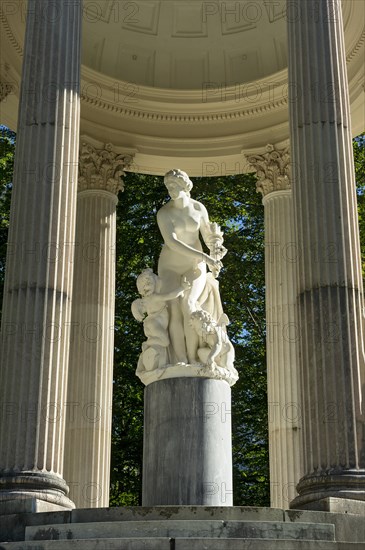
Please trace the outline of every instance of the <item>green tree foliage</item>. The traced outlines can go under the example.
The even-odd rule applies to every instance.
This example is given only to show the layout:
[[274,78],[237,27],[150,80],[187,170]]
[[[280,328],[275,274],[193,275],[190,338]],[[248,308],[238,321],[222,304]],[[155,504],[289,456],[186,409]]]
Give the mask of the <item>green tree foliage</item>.
[[0,126],[0,312],[1,312],[3,297],[3,290],[5,271],[6,248],[8,233],[11,195],[15,147],[15,133],[3,126]]
[[355,168],[355,172],[358,194],[358,209],[359,215],[360,237],[362,258],[363,276],[365,281],[365,133],[354,140],[353,145]]
[[115,347],[114,387],[113,396],[112,476],[111,505],[138,505],[141,501],[143,402],[143,386],[134,375],[141,344],[144,338],[142,326],[135,321],[131,313],[131,303],[136,296],[135,281],[137,274],[148,264],[155,268],[160,244],[160,239],[154,217],[157,209],[164,197],[158,185],[158,178],[131,174],[125,178],[126,190],[121,196],[118,206],[116,290]]

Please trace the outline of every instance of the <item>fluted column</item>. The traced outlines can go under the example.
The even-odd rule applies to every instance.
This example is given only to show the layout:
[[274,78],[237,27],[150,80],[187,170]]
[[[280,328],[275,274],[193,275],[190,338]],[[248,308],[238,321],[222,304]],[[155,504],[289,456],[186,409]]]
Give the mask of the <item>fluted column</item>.
[[80,155],[80,160],[77,208],[75,265],[74,280],[74,297],[72,307],[72,335],[70,348],[69,371],[68,408],[66,431],[64,476],[70,486],[70,496],[78,507],[109,507],[110,454],[111,439],[114,332],[116,220],[117,193],[123,189],[123,169],[131,160],[130,156],[116,154],[109,143],[104,149],[95,149],[91,144],[83,143]]
[[300,449],[301,410],[298,400],[298,341],[299,337],[296,321],[296,271],[298,255],[294,229],[292,196],[290,176],[290,161],[289,148],[279,149],[269,144],[264,154],[248,156],[248,161],[256,171],[258,176],[257,191],[262,193],[265,212],[265,273],[266,301],[268,396],[269,418],[269,446],[271,506],[277,508],[287,508],[291,500],[297,495],[296,486],[301,476]]
[[79,123],[79,89],[81,1],[77,0],[62,6],[47,0],[28,0],[28,7],[13,190],[2,323],[2,337],[0,445],[0,501],[16,499],[19,503],[28,496],[70,508],[74,505],[67,497],[68,489],[63,477],[64,413],[66,393],[74,250]]
[[327,496],[350,499],[365,500],[365,420],[364,396],[365,380],[363,288],[349,109],[349,103],[342,16],[340,2],[336,0],[324,0],[320,2],[295,0],[288,3],[289,71],[291,134],[294,171],[293,178],[293,193],[295,208],[295,220],[299,247],[298,310],[301,333],[300,361],[301,365],[301,387],[303,407],[304,463],[304,475],[298,486],[299,496],[290,506],[316,508],[319,500]]

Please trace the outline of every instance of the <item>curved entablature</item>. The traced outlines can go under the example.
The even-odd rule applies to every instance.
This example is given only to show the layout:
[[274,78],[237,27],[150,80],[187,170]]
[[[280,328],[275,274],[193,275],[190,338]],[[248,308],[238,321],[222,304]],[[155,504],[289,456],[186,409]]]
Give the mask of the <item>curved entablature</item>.
[[[133,150],[135,154],[132,169],[144,173],[162,174],[173,164],[195,176],[243,173],[248,169],[241,153],[262,152],[268,142],[279,144],[287,141],[289,136],[285,1],[270,2],[214,2],[162,0],[138,0],[134,2],[96,2],[84,2],[83,57],[81,89],[81,133],[101,143],[111,142],[117,147]],[[1,91],[1,122],[16,129],[25,19],[25,2],[4,2],[1,11],[2,36]],[[364,4],[355,0],[346,0],[342,2],[345,33],[353,135],[357,135],[365,129],[364,102],[365,80],[363,66],[365,43]]]

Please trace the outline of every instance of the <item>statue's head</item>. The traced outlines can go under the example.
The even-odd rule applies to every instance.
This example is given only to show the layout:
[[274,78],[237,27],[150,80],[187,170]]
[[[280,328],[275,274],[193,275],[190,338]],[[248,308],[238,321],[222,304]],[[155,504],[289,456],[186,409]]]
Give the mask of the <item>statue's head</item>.
[[206,310],[199,309],[191,313],[190,318],[190,325],[200,334],[211,332],[215,325],[213,318]]
[[177,185],[187,194],[190,196],[190,192],[193,186],[193,185],[189,177],[186,173],[179,169],[173,169],[166,173],[164,177],[164,183],[170,193],[170,188]]
[[151,268],[146,268],[137,278],[136,282],[137,288],[139,292],[142,296],[147,296],[151,294],[155,291],[156,282],[157,280],[157,276],[153,272]]

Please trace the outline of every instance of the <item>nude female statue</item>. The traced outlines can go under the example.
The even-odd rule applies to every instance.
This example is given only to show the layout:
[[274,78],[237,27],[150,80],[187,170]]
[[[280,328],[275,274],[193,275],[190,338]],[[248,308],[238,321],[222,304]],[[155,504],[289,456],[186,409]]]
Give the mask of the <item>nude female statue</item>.
[[[239,377],[234,365],[234,349],[228,337],[226,327],[230,322],[223,311],[217,278],[222,266],[221,260],[227,251],[223,245],[223,234],[216,222],[210,222],[206,208],[199,202],[189,196],[193,185],[186,173],[175,169],[166,174],[164,180],[171,199],[157,212],[157,221],[164,242],[159,259],[157,276],[150,268],[144,270],[137,279],[137,286],[142,298],[134,301],[132,305],[132,312],[136,319],[144,323],[144,330],[147,340],[143,343],[136,373],[143,383],[147,385],[159,379],[189,376],[214,378],[227,381],[231,386]],[[201,239],[210,253],[204,252]]]
[[[169,302],[169,334],[172,350],[170,360],[177,363],[188,363],[193,364],[199,362],[198,347],[199,336],[190,323],[191,314],[197,309],[207,283],[207,265],[216,277],[222,265],[220,261],[226,251],[222,245],[222,235],[217,224],[211,224],[205,207],[199,202],[190,197],[190,191],[193,185],[187,174],[179,170],[172,170],[165,175],[164,182],[172,199],[157,212],[157,221],[164,243],[159,259],[158,272],[161,283],[161,293],[169,293],[180,286],[181,277],[185,276],[191,285],[190,289],[186,290],[183,297],[178,298]],[[215,257],[204,252],[200,240],[200,235],[211,252]]]

